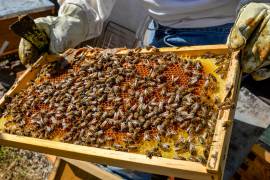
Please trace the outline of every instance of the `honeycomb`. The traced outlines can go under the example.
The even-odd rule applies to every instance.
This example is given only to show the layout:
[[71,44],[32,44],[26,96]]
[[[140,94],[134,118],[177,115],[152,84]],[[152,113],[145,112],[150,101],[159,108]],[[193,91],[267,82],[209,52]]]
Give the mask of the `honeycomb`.
[[[33,86],[41,86],[45,83],[49,82],[54,85],[61,83],[71,76],[71,74],[80,72],[80,68],[85,61],[95,58],[98,54],[97,52],[91,49],[81,49],[77,50],[72,50],[65,54],[68,64],[65,68],[56,69],[57,63],[46,65],[45,64],[42,70],[32,84],[31,84],[19,94],[22,99],[19,103],[17,101],[17,106],[22,106],[29,96],[30,95],[38,99],[41,97],[41,91],[37,91]],[[209,58],[205,57],[191,57],[178,55],[182,61],[200,61],[203,67],[200,71],[203,77],[195,84],[193,93],[198,96],[202,96],[202,101],[211,105],[214,96],[221,97],[222,95],[222,89],[224,89],[225,80],[221,79],[214,71],[216,58],[214,57]],[[37,131],[35,137],[42,138],[39,131],[33,127],[31,120],[32,115],[35,114],[46,113],[54,111],[54,108],[38,100],[34,106],[30,106],[24,113],[24,117],[25,123],[21,129],[21,131],[12,131],[12,128],[18,128],[15,122],[7,123],[14,119],[10,110],[1,118],[2,124],[6,123],[3,129],[7,132],[27,136],[33,136],[32,131]],[[167,150],[159,149],[162,157],[169,158],[181,157],[183,159],[194,161],[200,161],[192,158],[193,156],[188,150],[186,151],[176,152],[174,144],[180,138],[188,139],[190,135],[186,130],[186,128],[181,128],[174,124],[172,124],[165,131],[173,131],[177,133],[172,137],[161,136],[161,141],[169,145],[171,149]],[[165,75],[168,88],[167,93],[172,92],[176,85],[177,85],[187,88],[190,86],[190,79],[184,68],[178,63],[169,64],[163,73]],[[143,132],[138,132],[138,138],[134,144],[136,145],[136,149],[121,148],[122,151],[126,151],[134,153],[146,154],[155,147],[159,146],[159,142],[154,138],[157,136],[158,132],[156,127],[151,127],[149,131],[152,138],[150,141],[143,141]],[[127,147],[127,143],[124,142],[124,138],[128,137],[128,132],[121,132],[111,128],[104,130],[104,137],[110,137],[114,139],[114,142],[106,141],[102,145],[94,146],[107,149],[118,150],[113,144],[121,145],[121,147]],[[141,77],[148,77],[151,70],[148,68],[156,65],[156,60],[157,58],[161,58],[163,53],[155,53],[156,55],[156,59],[147,59],[147,56],[141,56],[138,63],[135,66],[137,75]],[[196,157],[205,157],[206,161],[205,152],[211,147],[212,136],[206,138],[206,143],[202,144],[199,139],[206,130],[204,129],[194,136],[194,144],[196,148]],[[64,141],[71,128],[64,128],[58,125],[49,134],[45,139],[49,139],[59,141]],[[216,77],[218,86],[214,91],[210,89],[207,93],[203,93],[203,85],[208,74],[212,73]],[[157,84],[155,84],[153,90],[144,101],[148,102],[155,97],[157,102],[167,100],[167,97],[162,96]],[[66,119],[60,116],[61,117],[56,117],[57,121],[70,123],[75,124],[74,127],[81,123],[80,118]],[[99,105],[103,111],[114,110],[114,102],[106,101]],[[129,98],[128,89],[119,93],[122,99],[121,102],[124,108],[122,109],[125,113],[128,110],[125,106],[123,99]],[[125,78],[119,85],[122,87],[135,81],[135,78]],[[70,143],[93,146],[93,144],[82,143],[79,141],[72,141],[71,139]],[[145,88],[139,87],[136,91],[144,92]],[[122,63],[122,68],[129,68],[126,63]],[[180,77],[176,82],[172,82],[173,77]],[[137,99],[131,99],[131,106],[135,103]],[[75,78],[74,84],[81,81]],[[127,56],[119,54],[119,58]],[[50,122],[45,126],[50,126]],[[193,66],[190,70],[194,70]],[[78,60],[74,61],[74,59],[80,59]]]

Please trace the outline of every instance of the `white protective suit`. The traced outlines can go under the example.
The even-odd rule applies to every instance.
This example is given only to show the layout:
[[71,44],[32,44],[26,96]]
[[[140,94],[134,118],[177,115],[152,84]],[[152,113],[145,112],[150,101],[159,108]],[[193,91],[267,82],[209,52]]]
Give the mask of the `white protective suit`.
[[[161,24],[165,26],[173,27],[177,28],[190,27],[206,27],[220,25],[234,22],[235,18],[236,10],[239,0],[192,0],[188,1],[184,0],[139,0],[143,6],[148,12],[151,17]],[[86,14],[88,19],[89,25],[89,33],[87,38],[91,38],[100,34],[102,28],[102,24],[106,18],[110,15],[111,11],[116,0],[65,0],[61,7],[59,13],[60,17],[62,13],[61,9],[62,10],[66,4],[75,4],[82,7]]]
[[[59,2],[61,6],[59,10],[58,17],[51,17],[41,18],[35,21],[45,26],[49,23],[50,27],[46,28],[51,40],[50,50],[53,52],[61,52],[70,47],[74,47],[81,42],[98,36],[102,31],[103,22],[108,18],[114,5],[116,0],[65,0],[60,2]],[[240,0],[183,0],[139,0],[152,18],[161,24],[161,25],[178,28],[189,27],[206,27],[219,25],[234,22],[237,7],[239,4]]]

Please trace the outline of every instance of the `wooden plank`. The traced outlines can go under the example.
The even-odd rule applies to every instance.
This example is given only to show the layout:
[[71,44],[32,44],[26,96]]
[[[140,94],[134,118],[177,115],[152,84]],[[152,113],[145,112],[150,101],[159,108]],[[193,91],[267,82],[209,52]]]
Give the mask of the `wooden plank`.
[[56,175],[55,180],[65,180],[69,179],[74,180],[81,180],[85,179],[90,180],[100,180],[100,179],[86,172],[75,166],[74,165],[67,162],[61,159],[61,161]]
[[[227,53],[228,52],[228,48],[226,45],[222,44],[217,44],[219,45],[215,45],[197,46],[193,46],[175,47],[169,47],[159,48],[160,52],[173,52],[178,53],[182,55],[193,56],[198,56],[203,55],[206,53],[223,54]],[[128,49],[122,48],[120,48],[119,54],[123,54],[127,53]],[[148,52],[151,53],[151,50],[142,49],[142,53]]]
[[[221,111],[219,114],[219,118],[218,118],[216,126],[211,149],[207,165],[207,171],[213,173],[224,172],[229,143],[232,129],[232,127],[233,119],[236,105],[235,103],[234,108],[227,110]],[[226,81],[228,81],[226,86],[227,88],[227,93],[224,95],[231,99],[232,102],[236,103],[238,94],[238,92],[240,85],[240,80],[241,74],[240,70],[239,61],[237,60],[238,52],[237,52],[232,55],[234,56],[233,57],[231,63],[232,63],[229,69],[228,75],[230,78]],[[222,178],[223,174],[218,174],[220,175],[220,179]],[[226,128],[223,126],[227,126]]]
[[185,178],[190,179],[210,179],[215,177],[211,174],[207,174],[206,168],[202,164],[195,162],[178,160],[156,157],[152,157],[152,159],[147,158],[146,155],[123,152],[119,151],[109,150],[98,148],[83,146],[60,142],[29,137],[18,136],[5,133],[0,133],[0,143],[1,145],[17,147],[23,149],[27,149],[39,152],[51,154],[64,157],[93,162],[96,163],[112,165],[146,172],[165,175]]
[[251,151],[246,158],[240,166],[239,168],[233,177],[233,179],[250,180],[258,179],[261,180],[269,180],[270,178],[270,153],[258,144],[254,144]]
[[59,180],[64,180],[68,179],[77,180],[88,179],[99,180],[90,174],[85,173],[84,171],[63,160],[61,160],[59,171],[57,173],[56,179]]
[[110,173],[103,169],[99,167],[94,164],[89,162],[81,161],[73,159],[65,158],[60,158],[71,164],[83,170],[88,173],[93,175],[101,179],[119,180],[123,179],[119,176],[115,174]]
[[48,178],[48,180],[54,180],[56,176],[60,163],[61,159],[60,158],[56,158],[55,163],[54,161],[53,167]]
[[255,144],[254,146],[253,144],[252,151],[253,152],[259,157],[265,161],[270,164],[270,152],[265,149],[260,145],[259,144]]
[[165,51],[176,52],[180,52],[181,54],[194,55],[198,56],[203,55],[206,53],[223,54],[227,52],[228,52],[228,47],[226,45],[222,44],[217,44],[219,45],[215,45],[199,46],[191,46],[177,47],[171,48],[167,47],[163,48],[160,48],[161,52],[167,52]]
[[[230,142],[231,135],[233,126],[233,122],[236,109],[235,110],[237,103],[238,97],[240,90],[241,81],[242,75],[242,71],[241,71],[238,58],[234,58],[236,64],[235,71],[235,72],[239,72],[235,74],[235,86],[232,98],[234,102],[234,107],[235,108],[231,109],[228,120],[230,120],[232,123],[230,127],[229,127],[225,136],[223,147],[223,150],[220,155],[220,162],[221,170],[220,172],[222,173],[220,179],[223,179],[226,162],[226,158],[227,159]],[[239,51],[236,54],[235,52],[235,56],[238,56]]]

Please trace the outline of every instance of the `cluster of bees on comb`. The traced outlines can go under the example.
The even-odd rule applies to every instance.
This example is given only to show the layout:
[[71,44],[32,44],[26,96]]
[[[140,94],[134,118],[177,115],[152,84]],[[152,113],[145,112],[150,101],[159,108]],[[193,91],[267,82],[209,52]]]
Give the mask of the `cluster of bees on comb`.
[[136,153],[145,154],[150,158],[154,156],[199,162],[206,164],[215,128],[220,100],[216,98],[209,98],[218,88],[217,79],[212,74],[204,72],[204,68],[200,61],[189,58],[180,57],[174,53],[159,53],[158,49],[152,48],[153,53],[141,53],[139,49],[130,50],[125,54],[116,53],[96,48],[84,48],[76,50],[71,50],[65,53],[65,60],[44,65],[36,80],[29,83],[27,87],[14,97],[10,98],[3,113],[7,120],[4,126],[4,131],[8,133],[45,139],[58,140],[65,142],[102,148]]

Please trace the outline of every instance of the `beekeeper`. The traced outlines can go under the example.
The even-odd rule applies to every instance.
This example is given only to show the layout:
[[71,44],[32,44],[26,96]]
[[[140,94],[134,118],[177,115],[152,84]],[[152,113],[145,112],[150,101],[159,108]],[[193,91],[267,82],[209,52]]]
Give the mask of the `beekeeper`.
[[[270,48],[270,0],[261,1],[257,0],[194,0],[190,1],[184,0],[140,0],[144,7],[155,22],[155,34],[151,44],[157,47],[168,46],[182,46],[191,45],[214,44],[227,43],[230,48],[235,49],[243,49],[243,54],[241,62],[243,71],[252,75],[256,80],[262,80],[270,77],[270,68],[266,66],[270,64],[269,56]],[[68,48],[71,48],[86,40],[96,37],[101,34],[103,23],[109,16],[116,0],[66,0],[60,2],[60,8],[57,17],[50,16],[39,18],[35,20],[39,28],[45,30],[50,39],[50,53],[60,53],[64,51]],[[21,40],[19,49],[21,61],[26,65],[29,61],[29,54],[26,55],[31,45],[23,40]]]
[[[262,80],[270,77],[270,52],[270,0],[258,1],[260,0],[175,0],[139,0],[142,4],[154,21],[154,27],[149,28],[156,32],[155,33],[151,44],[157,47],[170,46],[179,46],[227,43],[229,47],[236,50],[241,48],[243,53],[241,59],[241,63],[243,71],[252,75],[255,80]],[[109,16],[116,0],[66,0],[59,2],[61,5],[57,17],[50,16],[36,19],[39,28],[44,30],[50,38],[50,45],[49,49],[51,53],[60,53],[69,48],[73,48],[83,41],[99,36],[101,34],[103,23]],[[31,60],[31,55],[32,51],[31,44],[25,40],[21,40],[19,48],[19,52],[20,58],[23,64],[28,64]],[[127,179],[147,179],[148,174],[125,170],[115,167],[110,167],[109,171],[116,172]]]

